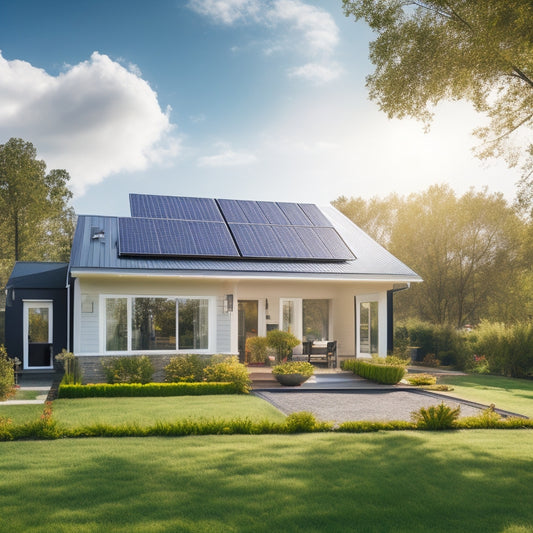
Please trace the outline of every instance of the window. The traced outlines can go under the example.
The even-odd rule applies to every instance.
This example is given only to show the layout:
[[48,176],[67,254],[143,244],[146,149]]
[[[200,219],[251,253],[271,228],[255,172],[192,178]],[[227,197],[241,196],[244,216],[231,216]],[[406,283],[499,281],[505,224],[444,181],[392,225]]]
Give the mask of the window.
[[110,352],[143,352],[148,351],[209,350],[209,298],[192,298],[134,297],[105,297],[105,317],[103,317],[105,334],[105,351]]
[[208,349],[208,299],[178,299],[179,335],[179,349]]
[[172,350],[176,349],[176,303],[174,299],[158,298],[132,298],[132,350]]
[[359,333],[360,352],[363,353],[373,354],[379,352],[378,339],[378,301],[373,301],[369,302],[360,302],[360,328]]
[[303,299],[303,339],[307,341],[324,341],[329,339],[329,300],[321,299]]
[[125,351],[128,349],[127,344],[128,339],[127,314],[127,298],[107,298],[106,301],[106,351]]

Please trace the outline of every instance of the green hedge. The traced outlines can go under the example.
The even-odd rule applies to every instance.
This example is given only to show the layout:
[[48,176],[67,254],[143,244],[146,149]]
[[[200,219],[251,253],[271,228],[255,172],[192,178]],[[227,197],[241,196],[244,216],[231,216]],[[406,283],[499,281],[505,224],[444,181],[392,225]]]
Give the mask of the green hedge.
[[150,383],[146,384],[132,383],[102,384],[76,385],[61,384],[59,388],[58,398],[67,398],[106,397],[133,397],[166,396],[212,395],[221,394],[236,394],[241,392],[240,388],[234,383],[209,382],[191,383],[180,382],[182,383]]
[[344,360],[341,366],[345,370],[349,370],[363,378],[383,384],[396,384],[402,379],[405,373],[405,367],[400,365],[381,365],[355,359],[348,360]]

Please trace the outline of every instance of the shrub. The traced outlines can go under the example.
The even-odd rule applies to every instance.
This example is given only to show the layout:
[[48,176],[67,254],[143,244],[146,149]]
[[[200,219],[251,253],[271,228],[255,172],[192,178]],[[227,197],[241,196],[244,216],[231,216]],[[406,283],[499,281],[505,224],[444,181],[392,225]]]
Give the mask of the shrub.
[[284,360],[289,360],[292,356],[292,350],[301,342],[293,334],[280,330],[272,330],[267,333],[267,338],[268,346],[272,348],[276,351],[276,360],[278,363]]
[[204,376],[207,382],[229,382],[233,383],[237,390],[242,393],[248,393],[251,387],[251,383],[246,366],[240,363],[239,362],[237,356],[232,356],[219,363],[215,363],[208,366],[204,369]]
[[440,360],[436,358],[435,354],[431,353],[428,353],[424,358],[421,365],[431,367],[436,367],[440,366]]
[[250,353],[249,363],[264,363],[267,359],[268,341],[266,337],[257,336],[255,337],[251,337],[246,340],[246,351]]
[[341,367],[345,370],[349,370],[363,378],[383,384],[396,384],[402,379],[405,373],[405,365],[394,365],[376,364],[372,362],[368,362],[355,359],[342,361]]
[[437,380],[435,376],[425,373],[420,374],[416,374],[408,375],[406,378],[409,384],[416,386],[429,385],[435,385]]
[[102,363],[107,382],[111,384],[116,383],[148,383],[152,380],[152,376],[154,372],[153,364],[148,356],[125,356],[113,358]]
[[288,374],[301,374],[309,378],[314,372],[314,368],[312,364],[307,362],[291,361],[293,362],[288,362],[279,364],[273,367],[272,372],[274,374],[279,374],[283,375]]
[[206,365],[206,363],[197,354],[186,354],[188,355],[172,357],[164,369],[166,382],[174,383],[181,382],[199,382],[203,380],[203,371]]
[[412,413],[412,418],[418,428],[432,430],[440,430],[449,429],[453,427],[460,413],[460,405],[453,409],[443,402],[437,406],[431,406],[427,408],[422,407],[420,410]]
[[301,433],[305,432],[328,431],[332,429],[332,425],[329,423],[325,423],[317,421],[314,415],[310,412],[303,411],[294,413],[288,415],[285,421],[285,428],[288,433]]
[[13,360],[9,358],[4,346],[0,344],[0,401],[5,400],[13,395],[15,391],[14,384],[14,369]]
[[58,397],[63,398],[108,397],[142,397],[157,396],[161,397],[170,396],[208,395],[223,394],[234,394],[242,392],[235,384],[229,382],[221,383],[212,382],[192,383],[180,382],[182,383],[150,383],[146,384],[134,383],[104,384],[72,385],[67,385],[61,384],[59,388]]
[[80,366],[78,360],[73,353],[63,349],[61,353],[55,356],[55,360],[61,363],[63,367],[65,373],[63,377],[62,382],[66,384],[81,384],[82,380],[82,375]]

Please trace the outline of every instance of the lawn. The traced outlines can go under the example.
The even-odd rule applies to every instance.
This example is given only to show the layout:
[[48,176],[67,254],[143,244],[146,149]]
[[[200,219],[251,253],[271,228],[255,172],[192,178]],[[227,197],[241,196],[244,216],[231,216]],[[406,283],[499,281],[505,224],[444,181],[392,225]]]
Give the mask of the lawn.
[[124,423],[135,423],[141,426],[152,425],[157,421],[173,421],[191,418],[198,420],[246,418],[259,422],[266,419],[273,422],[283,422],[285,415],[265,401],[256,397],[247,395],[216,395],[210,396],[147,397],[143,398],[98,398],[76,399],[61,399],[54,401],[53,406],[54,417],[61,425],[74,426],[102,423],[116,425]]
[[439,383],[449,384],[454,387],[454,391],[444,394],[470,400],[487,405],[494,404],[498,408],[527,416],[533,419],[533,380],[507,378],[498,376],[470,374],[466,376],[447,376],[439,378]]
[[0,443],[0,485],[1,531],[64,532],[270,532],[275,531],[308,532],[444,532],[523,533],[533,531],[533,480],[531,432],[475,430],[439,433],[326,434],[160,438],[91,439]]

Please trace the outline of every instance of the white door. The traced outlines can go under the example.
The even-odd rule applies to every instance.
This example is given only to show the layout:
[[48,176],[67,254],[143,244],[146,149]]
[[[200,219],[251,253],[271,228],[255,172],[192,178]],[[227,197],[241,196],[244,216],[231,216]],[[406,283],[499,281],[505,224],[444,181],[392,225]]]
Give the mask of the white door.
[[52,351],[53,333],[53,303],[50,301],[24,301],[23,345],[24,349],[23,358],[23,365],[24,369],[53,369],[53,355]]

